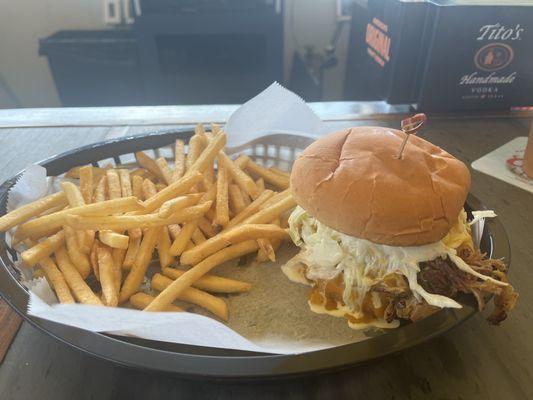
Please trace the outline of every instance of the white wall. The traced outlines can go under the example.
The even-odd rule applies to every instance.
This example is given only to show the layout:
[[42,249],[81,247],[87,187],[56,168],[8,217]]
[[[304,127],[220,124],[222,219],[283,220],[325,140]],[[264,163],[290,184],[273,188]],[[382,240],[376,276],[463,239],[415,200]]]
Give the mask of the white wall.
[[[102,0],[0,0],[0,75],[13,91],[24,107],[60,106],[59,101],[46,58],[38,56],[39,39],[46,37],[59,30],[70,29],[99,29],[104,27]],[[287,78],[293,53],[296,46],[290,25],[294,20],[294,31],[300,47],[311,44],[318,50],[323,50],[332,36],[336,21],[335,0],[286,0],[285,37],[285,73]],[[339,42],[338,53],[340,66],[334,71],[330,70],[326,75],[325,94],[326,99],[340,98],[342,91],[348,32],[347,26]],[[294,15],[291,19],[291,12],[294,8]]]
[[61,29],[96,29],[103,26],[101,0],[0,0],[0,73],[22,104],[27,107],[52,106],[59,106],[59,101],[50,72],[46,58],[38,56],[39,39],[48,36]]

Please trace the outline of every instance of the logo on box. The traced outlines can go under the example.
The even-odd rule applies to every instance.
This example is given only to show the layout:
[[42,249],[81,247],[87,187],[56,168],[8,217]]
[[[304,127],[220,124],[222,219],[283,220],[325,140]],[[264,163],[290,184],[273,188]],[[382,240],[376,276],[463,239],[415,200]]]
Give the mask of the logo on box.
[[475,55],[474,60],[476,67],[484,71],[491,72],[501,70],[510,64],[514,57],[514,51],[509,45],[502,43],[490,43],[480,48]]

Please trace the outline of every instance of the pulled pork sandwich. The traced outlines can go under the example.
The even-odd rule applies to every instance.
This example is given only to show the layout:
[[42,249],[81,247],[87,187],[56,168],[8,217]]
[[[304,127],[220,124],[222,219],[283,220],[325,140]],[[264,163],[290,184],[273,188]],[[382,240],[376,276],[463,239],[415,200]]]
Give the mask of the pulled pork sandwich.
[[[518,295],[507,281],[506,267],[501,260],[487,259],[473,241],[467,215],[463,208],[470,186],[470,175],[466,166],[447,152],[423,139],[413,135],[405,147],[405,132],[381,127],[357,127],[324,136],[309,146],[295,162],[291,175],[292,193],[298,205],[289,218],[291,238],[301,251],[281,268],[292,281],[310,285],[309,305],[312,311],[347,318],[350,328],[396,328],[402,320],[417,321],[443,308],[462,308],[454,298],[460,293],[473,294],[481,310],[489,293],[495,296],[495,308],[488,320],[495,325],[501,322],[515,305]],[[403,152],[400,159],[397,154],[401,147]],[[477,216],[487,216],[486,210]]]

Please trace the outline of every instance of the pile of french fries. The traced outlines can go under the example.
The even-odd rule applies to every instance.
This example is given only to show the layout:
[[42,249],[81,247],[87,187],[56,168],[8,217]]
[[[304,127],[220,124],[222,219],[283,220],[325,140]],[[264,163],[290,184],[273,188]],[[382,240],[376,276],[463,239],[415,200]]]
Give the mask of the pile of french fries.
[[[161,157],[155,160],[142,151],[135,154],[138,165],[97,168],[92,166],[76,167],[69,171],[61,183],[62,190],[14,210],[0,218],[0,231],[13,230],[13,245],[18,249],[24,266],[47,279],[61,303],[80,303],[94,305],[134,307],[146,311],[183,311],[174,302],[178,300],[200,306],[224,321],[228,318],[227,303],[215,294],[242,293],[251,289],[250,283],[208,274],[215,266],[255,252],[257,261],[275,260],[277,249],[284,240],[290,240],[287,231],[287,216],[296,203],[290,195],[288,173],[272,168],[264,168],[242,154],[234,160],[225,154],[226,134],[216,125],[211,123],[211,132],[206,132],[201,124],[197,126],[185,152],[185,142],[176,139],[174,164]],[[149,265],[154,261],[155,254],[161,269],[150,277],[150,292],[142,292]]]

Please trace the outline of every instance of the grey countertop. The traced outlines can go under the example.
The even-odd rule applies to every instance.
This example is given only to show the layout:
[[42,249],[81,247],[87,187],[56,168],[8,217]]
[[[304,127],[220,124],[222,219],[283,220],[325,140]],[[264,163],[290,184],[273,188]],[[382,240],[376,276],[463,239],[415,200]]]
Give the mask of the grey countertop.
[[[127,369],[87,355],[67,346],[24,323],[0,368],[0,399],[93,399],[206,398],[212,399],[283,398],[297,399],[324,398],[398,399],[434,398],[439,399],[533,399],[533,320],[528,306],[533,303],[533,210],[533,195],[473,170],[472,192],[499,215],[508,233],[511,244],[512,260],[510,278],[520,294],[519,305],[501,327],[491,327],[485,321],[486,312],[477,315],[447,334],[401,353],[340,372],[289,380],[254,382],[209,382],[182,379]],[[122,110],[106,109],[48,110],[34,111],[30,110],[0,111],[0,155],[0,177],[2,181],[31,163],[64,151],[107,138],[152,131],[198,120],[204,111],[223,123],[232,108],[199,106],[172,110],[181,116],[177,122],[163,119],[169,108],[144,108],[142,115],[129,117]],[[431,118],[421,135],[444,148],[468,164],[517,136],[527,136],[529,120],[507,115]],[[341,103],[324,103],[313,106],[333,130],[357,124],[379,124],[399,126],[400,116],[376,114],[361,116],[362,107]]]

